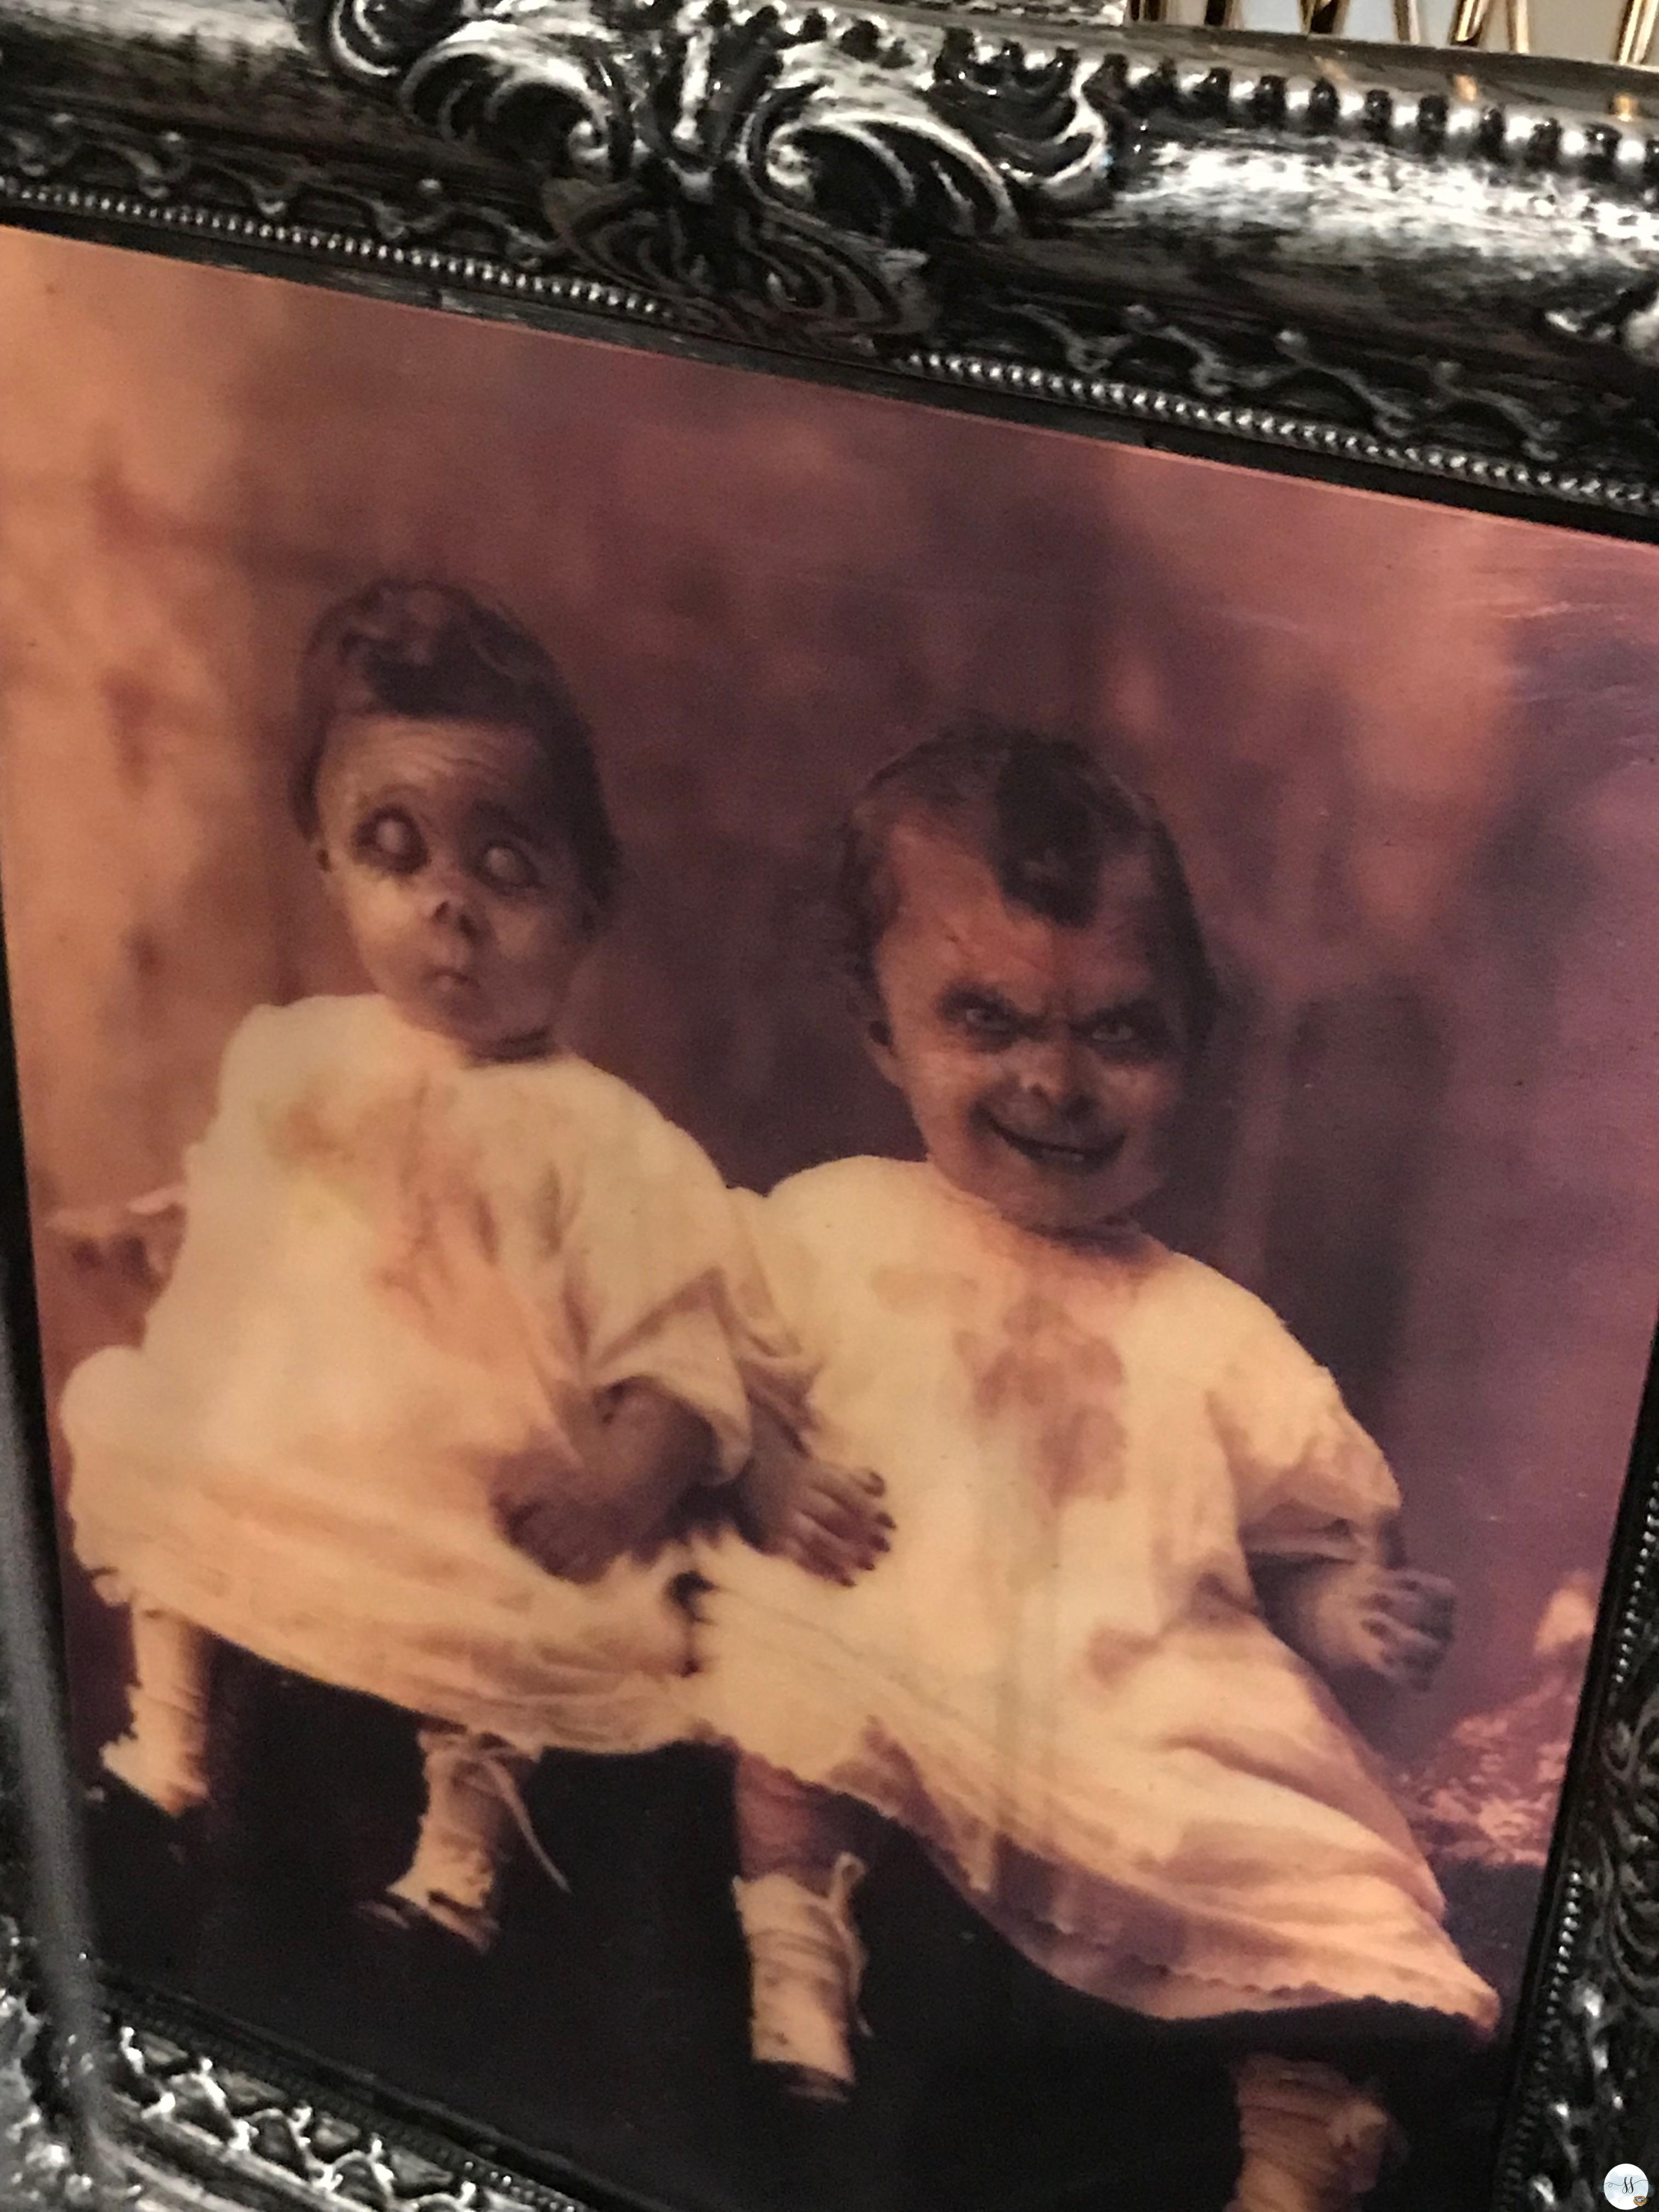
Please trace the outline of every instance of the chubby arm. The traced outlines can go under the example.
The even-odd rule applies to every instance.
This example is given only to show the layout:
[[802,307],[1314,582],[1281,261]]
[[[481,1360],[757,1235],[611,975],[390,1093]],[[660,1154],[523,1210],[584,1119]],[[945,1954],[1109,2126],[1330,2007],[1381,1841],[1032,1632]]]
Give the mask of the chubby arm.
[[1400,1537],[1401,1496],[1381,1449],[1348,1412],[1334,1382],[1265,1310],[1245,1308],[1239,1352],[1214,1407],[1237,1484],[1240,1535],[1262,1612],[1279,1638],[1337,1688],[1358,1687],[1368,1680],[1399,1687],[1426,1688],[1450,1646],[1456,1599],[1449,1582],[1407,1565]]
[[1264,1614],[1277,1635],[1319,1673],[1336,1684],[1370,1677],[1396,1687],[1423,1690],[1430,1686],[1449,1647],[1455,1626],[1455,1589],[1446,1579],[1373,1557],[1343,1560],[1263,1561],[1254,1564],[1254,1576]]
[[655,1383],[641,1380],[619,1384],[605,1394],[595,1434],[581,1466],[562,1456],[537,1451],[509,1462],[498,1472],[495,1495],[503,1526],[510,1539],[551,1574],[579,1583],[596,1580],[618,1557],[645,1551],[661,1533],[684,1495],[708,1478],[714,1459],[714,1436],[708,1423]]
[[759,1549],[782,1556],[823,1578],[851,1585],[859,1572],[871,1570],[887,1550],[893,1523],[882,1504],[885,1485],[872,1471],[854,1472],[816,1458],[804,1449],[797,1436],[771,1411],[757,1406],[753,1412],[754,1449],[736,1485],[738,1516],[745,1533]]

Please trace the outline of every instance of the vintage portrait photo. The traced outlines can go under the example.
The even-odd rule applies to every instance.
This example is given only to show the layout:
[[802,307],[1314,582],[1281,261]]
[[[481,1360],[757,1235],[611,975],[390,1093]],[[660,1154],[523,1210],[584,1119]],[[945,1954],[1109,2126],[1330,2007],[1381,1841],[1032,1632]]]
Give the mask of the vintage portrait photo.
[[255,2063],[319,2067],[601,2203],[696,2212],[1465,2212],[1484,2200],[1531,1938],[1653,1334],[1658,1267],[1659,553],[1620,543],[816,385],[12,233],[0,269],[0,884],[58,1519],[63,1628],[103,1962],[116,1981],[234,2025]]

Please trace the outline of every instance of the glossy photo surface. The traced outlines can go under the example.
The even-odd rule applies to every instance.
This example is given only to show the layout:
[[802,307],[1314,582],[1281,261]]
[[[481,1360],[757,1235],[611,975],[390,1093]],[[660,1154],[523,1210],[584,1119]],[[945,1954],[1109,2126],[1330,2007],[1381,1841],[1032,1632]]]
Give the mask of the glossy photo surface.
[[1658,1277],[1659,554],[1648,548],[10,232],[0,261],[0,869],[54,1469],[73,1722],[104,1956],[118,1974],[466,2126],[541,2174],[674,2212],[1088,2212],[1123,2204],[1465,2212],[1487,2187],[1509,2051],[1648,1360]]

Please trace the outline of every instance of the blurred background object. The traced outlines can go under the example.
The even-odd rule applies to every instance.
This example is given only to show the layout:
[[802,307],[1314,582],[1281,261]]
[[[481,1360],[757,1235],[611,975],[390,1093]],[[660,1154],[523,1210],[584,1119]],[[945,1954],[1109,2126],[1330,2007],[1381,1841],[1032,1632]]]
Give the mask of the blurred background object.
[[1659,14],[1653,0],[1120,0],[1119,19],[1219,26],[1263,33],[1339,34],[1352,40],[1407,42],[1434,46],[1481,44],[1577,60],[1620,60],[1638,64],[1646,59]]

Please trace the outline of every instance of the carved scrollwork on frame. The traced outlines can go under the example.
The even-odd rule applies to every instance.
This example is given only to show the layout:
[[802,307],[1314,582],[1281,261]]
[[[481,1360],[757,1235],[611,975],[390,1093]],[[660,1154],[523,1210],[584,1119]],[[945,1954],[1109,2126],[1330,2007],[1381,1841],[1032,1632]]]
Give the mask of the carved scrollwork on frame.
[[738,9],[725,0],[501,0],[465,14],[447,0],[333,0],[305,19],[339,69],[367,85],[393,85],[406,112],[442,135],[514,161],[535,176],[548,223],[586,268],[669,303],[685,328],[741,337],[787,325],[804,336],[859,345],[928,328],[937,311],[927,269],[941,250],[1005,236],[1052,214],[1085,213],[1111,193],[1128,125],[1109,78],[1068,50],[1022,51],[951,24],[897,25],[833,7]]
[[[1558,1949],[1545,1968],[1536,2005],[1532,2091],[1513,2118],[1502,2174],[1528,2212],[1600,2212],[1602,2175],[1641,2148],[1632,2130],[1656,2125],[1650,2099],[1631,2092],[1659,2081],[1659,1622],[1646,1605],[1632,1616],[1641,1623],[1614,1663],[1596,1734],[1596,1758],[1571,1816],[1563,1893],[1557,1905]],[[1659,1529],[1650,1516],[1647,1549],[1659,1542]]]
[[0,2190],[9,2202],[40,2207],[40,2212],[102,2212],[89,2179],[64,2134],[53,2126],[41,2103],[36,2077],[42,2021],[27,1996],[28,1981],[19,1933],[11,1923],[0,1918]]
[[255,239],[277,232],[301,245],[349,232],[363,247],[485,253],[513,270],[539,276],[564,267],[569,253],[545,228],[486,198],[459,192],[437,177],[374,178],[301,156],[216,147],[175,129],[150,132],[105,118],[82,118],[57,111],[40,117],[0,117],[0,183],[15,200],[21,192],[72,194],[93,213],[137,201],[161,222],[198,231],[245,228]]
[[1608,1819],[1596,1838],[1603,1893],[1603,1941],[1608,1967],[1626,2002],[1659,2034],[1659,1640],[1655,1640],[1636,1685],[1637,1706],[1633,1720],[1616,1719],[1609,1729],[1605,1753]]
[[374,2212],[587,2212],[562,2191],[516,2191],[471,2171],[453,2154],[441,2162],[389,2137],[380,2127],[293,2098],[283,2087],[246,2069],[218,2063],[159,2034],[129,2025],[118,2031],[112,2069],[114,2096],[137,2145],[172,2169],[201,2172],[217,2187],[240,2183],[267,2200],[307,2208],[340,2203]]
[[1093,387],[1108,380],[1188,398],[1200,406],[1240,407],[1317,418],[1397,446],[1432,438],[1500,462],[1553,468],[1614,469],[1637,453],[1659,471],[1659,424],[1637,396],[1618,391],[1569,398],[1523,377],[1474,376],[1458,360],[1443,356],[1405,359],[1317,337],[1292,325],[1264,329],[1221,321],[1196,311],[1170,314],[1134,300],[1088,307],[1028,299],[991,309],[975,332],[981,358],[1010,363],[1010,374],[1030,376],[1035,365]]

